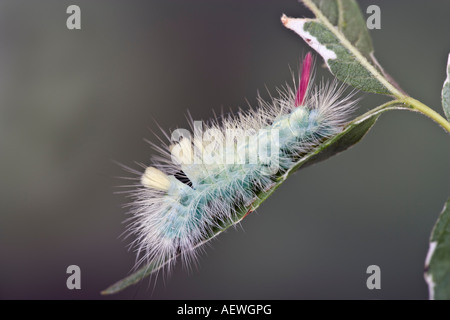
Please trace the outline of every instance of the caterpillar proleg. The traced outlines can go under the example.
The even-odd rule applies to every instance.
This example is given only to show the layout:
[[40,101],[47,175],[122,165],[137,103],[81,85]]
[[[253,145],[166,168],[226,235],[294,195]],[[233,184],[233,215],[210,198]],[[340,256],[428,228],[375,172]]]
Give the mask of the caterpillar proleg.
[[355,104],[351,99],[352,95],[343,95],[344,88],[336,82],[322,83],[313,88],[311,84],[313,64],[312,56],[309,52],[304,59],[296,89],[289,87],[279,91],[279,96],[268,102],[259,99],[258,108],[239,112],[221,119],[216,118],[206,124],[192,121],[191,126],[193,130],[175,130],[171,135],[171,146],[153,146],[160,153],[151,167],[147,167],[140,178],[140,185],[132,194],[130,233],[135,235],[136,239],[133,244],[139,257],[138,262],[161,264],[166,261],[171,261],[165,265],[170,267],[180,254],[184,262],[189,263],[196,257],[196,248],[216,230],[232,219],[235,214],[253,202],[259,191],[269,189],[277,179],[287,171],[304,155],[326,139],[340,132]]

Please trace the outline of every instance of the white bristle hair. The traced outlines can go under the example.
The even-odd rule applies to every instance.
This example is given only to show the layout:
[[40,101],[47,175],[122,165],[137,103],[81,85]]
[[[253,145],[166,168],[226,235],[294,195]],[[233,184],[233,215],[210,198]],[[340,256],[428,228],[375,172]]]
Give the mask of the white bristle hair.
[[[185,150],[188,144],[200,150],[204,147],[201,141],[183,141],[171,145],[172,141],[162,146],[152,145],[159,155],[153,158],[153,165],[145,169],[141,179],[143,185],[130,191],[133,200],[130,206],[131,217],[128,232],[136,237],[131,245],[135,250],[138,257],[136,266],[146,262],[164,265],[168,271],[179,254],[186,266],[195,261],[198,249],[208,235],[223,222],[231,219],[236,213],[254,200],[256,196],[256,190],[267,190],[274,182],[274,177],[261,174],[261,168],[254,167],[250,173],[247,167],[208,166],[200,164],[196,169],[202,177],[207,177],[214,182],[202,187],[201,192],[181,182],[175,177],[178,172],[183,172],[179,161],[174,163],[171,150],[180,146]],[[330,82],[321,82],[316,88],[308,84],[301,106],[296,106],[297,92],[290,85],[278,91],[278,97],[266,102],[258,95],[258,107],[244,111],[240,110],[237,114],[213,119],[207,124],[203,123],[204,130],[212,129],[224,132],[228,129],[237,129],[257,131],[269,127],[279,119],[291,115],[301,107],[311,116],[313,111],[318,126],[309,126],[313,131],[289,145],[289,153],[280,153],[280,163],[289,165],[313,149],[322,141],[340,132],[347,122],[356,102],[352,100],[353,94],[344,95],[345,87],[335,80]],[[192,194],[185,206],[180,207],[179,202],[183,194]],[[172,195],[168,195],[171,186],[178,188]],[[223,174],[232,178],[219,178]],[[282,167],[279,174],[287,169]],[[219,177],[213,181],[212,175]],[[250,189],[247,181],[251,181]],[[198,213],[200,205],[202,210]]]

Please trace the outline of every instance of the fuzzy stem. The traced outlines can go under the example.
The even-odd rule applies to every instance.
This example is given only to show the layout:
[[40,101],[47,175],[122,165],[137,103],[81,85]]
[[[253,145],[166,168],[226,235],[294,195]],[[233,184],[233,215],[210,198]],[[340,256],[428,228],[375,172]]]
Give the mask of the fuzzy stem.
[[421,113],[428,117],[434,121],[438,124],[445,130],[449,133],[450,133],[450,123],[439,114],[435,111],[426,105],[419,101],[411,97],[408,96],[401,99],[398,99],[397,101],[407,106],[414,111]]
[[411,97],[407,96],[406,97],[399,99],[389,101],[386,103],[369,111],[369,113],[375,113],[388,107],[395,104],[399,104],[405,106],[400,109],[414,111],[422,114],[428,117],[434,121],[438,124],[448,133],[450,133],[450,123],[444,118],[435,111],[421,102]]
[[410,97],[403,97],[405,98],[388,101],[384,104],[369,111],[370,113],[374,113],[384,109],[394,104],[400,104],[404,105],[403,110],[408,110],[418,112],[426,116],[441,126],[448,133],[450,133],[450,123],[446,120],[438,113],[429,107],[418,100]]

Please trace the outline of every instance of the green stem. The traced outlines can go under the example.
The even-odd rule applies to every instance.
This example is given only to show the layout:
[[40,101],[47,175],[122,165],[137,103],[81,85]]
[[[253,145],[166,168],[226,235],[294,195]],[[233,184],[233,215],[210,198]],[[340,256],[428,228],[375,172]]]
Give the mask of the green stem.
[[448,121],[435,111],[426,105],[419,101],[411,97],[406,97],[402,98],[397,100],[397,101],[406,105],[411,109],[425,115],[434,121],[438,124],[445,130],[449,133],[450,133],[450,124]]
[[405,106],[400,109],[413,111],[421,113],[434,121],[438,124],[445,130],[450,134],[450,122],[449,122],[439,114],[435,111],[421,102],[411,97],[407,96],[400,97],[401,98],[389,101],[382,105],[371,110],[370,113],[376,113],[392,105],[397,104]]

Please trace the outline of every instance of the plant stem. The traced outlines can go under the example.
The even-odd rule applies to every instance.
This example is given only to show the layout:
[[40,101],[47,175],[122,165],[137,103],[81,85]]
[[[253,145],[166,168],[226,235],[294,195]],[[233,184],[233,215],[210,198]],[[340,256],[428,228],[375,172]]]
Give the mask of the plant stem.
[[389,101],[384,104],[373,109],[368,112],[372,113],[376,113],[392,105],[396,104],[403,105],[400,109],[414,111],[422,114],[428,117],[434,121],[442,127],[448,133],[450,133],[450,122],[449,122],[435,111],[421,102],[411,97],[407,96],[402,97],[394,100]]
[[444,118],[435,111],[421,102],[411,97],[407,96],[397,100],[398,102],[403,104],[407,106],[414,111],[421,113],[425,115],[434,121],[438,124],[445,130],[449,133],[450,133],[450,123]]

